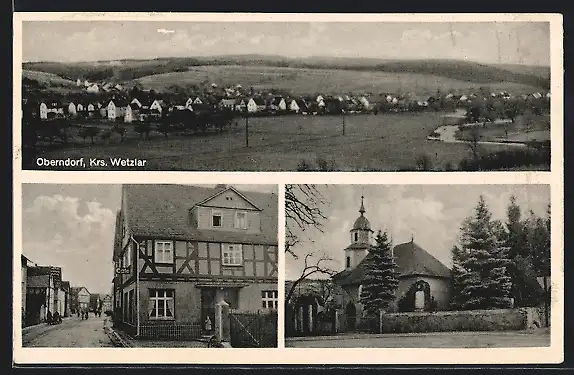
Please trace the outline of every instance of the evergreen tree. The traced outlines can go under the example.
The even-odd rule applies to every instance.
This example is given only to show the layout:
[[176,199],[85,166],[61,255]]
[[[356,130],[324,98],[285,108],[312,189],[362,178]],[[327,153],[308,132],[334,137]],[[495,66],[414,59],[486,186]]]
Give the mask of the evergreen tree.
[[362,284],[362,291],[360,297],[360,301],[364,306],[364,310],[367,316],[376,316],[380,310],[384,310],[388,308],[391,302],[395,300],[395,293],[398,286],[398,281],[396,271],[396,264],[394,261],[392,253],[392,245],[388,238],[387,232],[378,231],[376,238],[376,244],[370,250],[369,256],[364,260],[365,268],[365,272]]
[[510,263],[508,267],[508,271],[512,284],[511,294],[517,307],[532,306],[536,306],[539,302],[541,297],[540,290],[536,280],[536,274],[533,264],[533,257],[528,245],[528,231],[524,221],[521,220],[521,211],[519,206],[517,205],[515,196],[511,196],[507,211],[507,220],[505,224],[505,230],[504,237],[502,238],[509,250],[508,256]]
[[453,305],[462,310],[497,308],[505,308],[510,306],[510,297],[511,281],[506,269],[509,263],[507,258],[508,250],[500,240],[502,226],[500,222],[491,220],[491,214],[482,196],[481,196],[472,216],[464,220],[461,229],[461,250],[453,252],[454,276],[454,283],[457,287],[453,296]]

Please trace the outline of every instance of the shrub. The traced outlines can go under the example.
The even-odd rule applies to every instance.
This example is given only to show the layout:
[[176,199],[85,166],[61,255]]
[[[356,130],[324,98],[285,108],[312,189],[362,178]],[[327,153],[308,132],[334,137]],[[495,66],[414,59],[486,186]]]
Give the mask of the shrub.
[[430,157],[426,154],[422,154],[417,156],[416,161],[416,169],[422,171],[428,171],[432,170],[432,161]]
[[305,159],[301,159],[297,167],[297,171],[313,171],[313,167],[312,164]]

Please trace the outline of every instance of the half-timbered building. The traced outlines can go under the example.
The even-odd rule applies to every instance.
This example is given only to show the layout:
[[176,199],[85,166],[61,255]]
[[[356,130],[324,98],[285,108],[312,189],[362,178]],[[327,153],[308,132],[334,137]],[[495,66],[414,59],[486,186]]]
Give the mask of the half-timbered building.
[[277,233],[278,210],[277,195],[243,191],[224,185],[218,185],[214,188],[197,186],[149,185],[123,185],[122,190],[121,208],[117,215],[114,254],[116,268],[113,299],[115,316],[137,335],[149,335],[150,330],[160,330],[167,325],[171,327],[199,327],[201,334],[214,329],[215,303],[225,299],[231,310],[254,311],[277,309],[278,242]]

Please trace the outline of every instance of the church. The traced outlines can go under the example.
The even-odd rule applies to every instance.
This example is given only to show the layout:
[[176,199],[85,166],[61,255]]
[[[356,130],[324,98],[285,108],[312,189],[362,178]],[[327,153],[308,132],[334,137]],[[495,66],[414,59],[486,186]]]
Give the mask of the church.
[[[402,243],[393,247],[393,254],[397,269],[399,283],[396,293],[396,298],[389,308],[389,312],[432,311],[448,309],[450,297],[451,270],[432,255],[415,243],[413,237],[410,242]],[[375,243],[375,234],[365,214],[364,197],[361,197],[360,215],[355,221],[353,226],[350,230],[350,244],[344,249],[345,263],[345,269],[331,277],[333,281],[338,287],[339,291],[336,297],[337,303],[344,311],[347,330],[352,330],[358,325],[362,317],[363,307],[360,301],[361,285],[365,271],[365,261],[369,256],[369,250]]]

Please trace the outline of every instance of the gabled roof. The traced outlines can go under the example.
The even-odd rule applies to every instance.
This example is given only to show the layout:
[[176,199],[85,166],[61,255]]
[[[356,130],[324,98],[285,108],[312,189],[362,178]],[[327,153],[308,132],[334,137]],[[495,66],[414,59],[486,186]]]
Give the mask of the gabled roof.
[[241,191],[240,193],[249,201],[261,209],[261,233],[228,232],[221,230],[212,230],[198,229],[191,225],[189,215],[191,207],[211,198],[221,191],[218,189],[198,186],[180,185],[142,184],[144,185],[123,185],[123,193],[126,209],[125,215],[130,229],[134,236],[144,236],[157,238],[228,242],[278,245],[277,225],[278,207],[277,194]]
[[195,204],[192,207],[204,205],[206,203],[211,200],[227,191],[231,190],[237,194],[254,207],[254,208],[259,211],[263,210],[256,205],[256,204],[251,201],[243,194],[232,186],[222,188],[218,186],[217,185],[214,189],[216,192],[211,196],[207,198],[202,201]]
[[[425,250],[412,241],[406,243],[400,244],[394,247],[393,252],[397,266],[398,277],[419,276],[425,276],[445,278],[450,278],[451,272],[445,265]],[[365,263],[373,256],[369,254],[353,269],[349,270],[345,270],[333,276],[333,279],[342,284],[356,284],[360,283],[364,276],[366,266]]]

